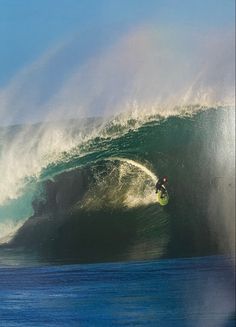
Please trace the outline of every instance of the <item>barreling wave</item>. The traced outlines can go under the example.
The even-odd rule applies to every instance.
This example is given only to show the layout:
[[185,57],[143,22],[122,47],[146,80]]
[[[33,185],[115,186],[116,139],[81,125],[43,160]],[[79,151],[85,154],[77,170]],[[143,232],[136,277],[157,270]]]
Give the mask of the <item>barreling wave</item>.
[[[2,129],[0,137],[1,141],[1,163],[0,168],[2,176],[0,203],[0,212],[1,226],[9,226],[0,230],[0,241],[4,249],[20,249],[24,252],[38,253],[40,260],[48,261],[77,262],[111,261],[200,255],[232,252],[234,239],[233,232],[235,186],[234,181],[234,111],[229,108],[191,108],[188,112],[182,107],[181,114],[164,117],[153,115],[116,117],[108,122],[98,118],[76,121],[39,124],[31,126],[18,126]],[[156,203],[155,183],[160,175],[169,175],[168,189],[170,196],[170,204],[162,208]]]

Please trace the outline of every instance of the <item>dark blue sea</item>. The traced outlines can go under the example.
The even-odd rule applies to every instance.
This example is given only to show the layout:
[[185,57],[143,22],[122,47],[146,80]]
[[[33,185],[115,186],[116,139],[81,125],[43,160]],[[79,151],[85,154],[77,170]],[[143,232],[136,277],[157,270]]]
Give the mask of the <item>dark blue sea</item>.
[[185,259],[175,259],[121,263],[80,264],[72,265],[53,265],[34,267],[10,267],[6,266],[0,268],[0,326],[8,327],[13,326],[31,327],[52,326],[167,326],[229,327],[235,326],[234,314],[235,302],[233,262],[230,258],[219,256]]

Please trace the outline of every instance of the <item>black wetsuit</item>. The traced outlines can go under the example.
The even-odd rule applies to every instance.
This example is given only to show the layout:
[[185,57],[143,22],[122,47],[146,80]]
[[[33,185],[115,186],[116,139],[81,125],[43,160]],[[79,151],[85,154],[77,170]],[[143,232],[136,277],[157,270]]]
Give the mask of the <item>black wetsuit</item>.
[[161,197],[164,197],[167,191],[165,185],[166,181],[165,183],[162,178],[158,180],[156,184],[156,193],[159,191],[161,191]]

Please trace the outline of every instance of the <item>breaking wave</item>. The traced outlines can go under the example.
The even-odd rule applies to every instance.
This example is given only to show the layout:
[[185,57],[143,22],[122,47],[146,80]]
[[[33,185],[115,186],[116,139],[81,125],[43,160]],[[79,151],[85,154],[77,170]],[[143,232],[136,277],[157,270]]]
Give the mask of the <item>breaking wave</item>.
[[[2,249],[22,249],[23,253],[37,253],[42,261],[82,262],[111,261],[165,257],[177,257],[223,253],[232,253],[234,241],[233,231],[235,186],[234,181],[234,111],[230,108],[198,108],[194,110],[185,108],[177,114],[166,117],[155,115],[136,116],[130,115],[116,117],[108,121],[99,118],[25,126],[25,125],[2,128],[0,132],[0,168],[2,179],[0,186],[0,240]],[[169,175],[168,189],[170,196],[169,206],[161,207],[156,202],[155,183],[160,175]]]

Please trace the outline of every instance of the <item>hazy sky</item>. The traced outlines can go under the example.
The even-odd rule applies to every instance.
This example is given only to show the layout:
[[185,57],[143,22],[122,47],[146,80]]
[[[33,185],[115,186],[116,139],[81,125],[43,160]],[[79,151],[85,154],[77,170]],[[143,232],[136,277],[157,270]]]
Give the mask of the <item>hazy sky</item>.
[[[0,57],[0,117],[2,121],[11,116],[13,121],[28,120],[40,120],[55,104],[55,99],[61,103],[65,102],[66,96],[74,99],[73,106],[92,106],[85,101],[74,95],[68,93],[67,89],[71,88],[72,83],[81,83],[83,91],[98,104],[100,108],[106,104],[106,97],[104,89],[100,90],[99,97],[94,96],[98,94],[99,77],[104,69],[109,70],[110,62],[118,52],[131,54],[127,49],[127,34],[135,45],[139,44],[143,57],[138,53],[140,62],[147,60],[152,60],[148,52],[154,51],[150,35],[156,28],[162,36],[158,41],[164,54],[164,44],[166,39],[166,49],[175,52],[178,59],[181,54],[181,41],[183,52],[182,61],[187,60],[199,50],[200,39],[204,39],[205,35],[210,34],[214,44],[222,42],[224,38],[232,40],[234,25],[234,0],[78,0],[0,0],[0,42],[1,46]],[[138,63],[131,70],[131,74],[140,76],[140,71],[136,74]],[[147,75],[154,67],[146,69],[142,68],[142,74]],[[130,85],[127,75],[123,82],[129,90]],[[92,66],[97,75],[92,81],[91,76]],[[78,74],[86,79],[85,84],[78,80]],[[115,86],[117,90],[124,80],[120,79]],[[105,57],[109,61],[107,67],[103,62]],[[120,97],[122,92],[118,93],[113,98]],[[145,25],[144,34],[139,32]],[[107,84],[111,85],[110,75]],[[115,60],[119,60],[120,56],[116,55]],[[146,50],[142,50],[148,42]],[[132,89],[135,82],[133,76]],[[137,89],[138,77],[135,83]],[[90,80],[86,82],[89,74]],[[113,92],[110,87],[109,94]]]

